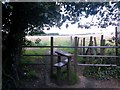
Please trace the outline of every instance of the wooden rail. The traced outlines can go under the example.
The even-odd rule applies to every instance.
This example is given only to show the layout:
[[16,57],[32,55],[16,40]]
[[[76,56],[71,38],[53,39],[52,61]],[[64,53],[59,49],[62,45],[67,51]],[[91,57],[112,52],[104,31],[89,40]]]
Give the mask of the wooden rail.
[[78,55],[76,56],[85,57],[101,57],[108,58],[106,57],[111,58],[120,58],[120,56],[113,56],[101,55]]
[[[76,48],[120,48],[120,46],[79,46]],[[51,48],[51,46],[22,46],[25,48]],[[75,46],[53,46],[53,48],[75,48]]]
[[118,65],[114,64],[79,64],[79,63],[76,65],[81,66],[98,66],[102,67],[100,66],[105,67],[111,67],[109,66],[115,67]]

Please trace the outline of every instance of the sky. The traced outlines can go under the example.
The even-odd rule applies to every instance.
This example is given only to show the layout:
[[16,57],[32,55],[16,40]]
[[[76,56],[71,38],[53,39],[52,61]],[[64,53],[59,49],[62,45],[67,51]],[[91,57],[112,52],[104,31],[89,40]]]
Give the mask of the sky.
[[[59,33],[60,35],[63,34],[67,34],[71,35],[75,34],[79,34],[92,33],[98,33],[102,32],[107,34],[108,33],[114,32],[115,30],[115,26],[110,26],[106,28],[99,28],[96,26],[92,26],[91,29],[83,29],[85,28],[81,29],[83,28],[78,28],[77,24],[72,24],[68,23],[69,25],[69,26],[67,29],[66,26],[67,23],[64,23],[61,27],[61,29],[54,27],[53,26],[50,30],[46,30],[48,29],[44,30],[45,33]],[[81,21],[83,24],[89,21],[91,21],[92,17],[91,15],[89,18],[82,18]],[[94,17],[94,21],[97,21],[96,17],[95,19]]]

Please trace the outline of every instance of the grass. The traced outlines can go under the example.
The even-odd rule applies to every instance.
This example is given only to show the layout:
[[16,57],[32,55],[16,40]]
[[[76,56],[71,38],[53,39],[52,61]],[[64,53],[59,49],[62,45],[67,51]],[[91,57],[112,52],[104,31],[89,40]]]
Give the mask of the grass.
[[37,48],[39,49],[35,49],[25,50],[26,51],[22,54],[33,54],[37,55],[42,54],[46,54],[46,51],[50,49],[44,48]]
[[24,76],[23,78],[27,80],[34,80],[39,78],[35,70],[30,69],[26,68],[25,67],[24,71],[25,69]]

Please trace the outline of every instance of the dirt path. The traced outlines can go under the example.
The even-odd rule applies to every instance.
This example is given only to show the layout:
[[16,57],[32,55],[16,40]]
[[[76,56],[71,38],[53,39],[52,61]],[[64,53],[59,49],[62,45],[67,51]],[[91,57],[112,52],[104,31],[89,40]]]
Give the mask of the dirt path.
[[83,76],[79,76],[79,83],[75,84],[76,85],[73,85],[69,86],[71,85],[66,85],[59,88],[119,88],[120,90],[120,80],[97,80],[89,78],[87,78]]

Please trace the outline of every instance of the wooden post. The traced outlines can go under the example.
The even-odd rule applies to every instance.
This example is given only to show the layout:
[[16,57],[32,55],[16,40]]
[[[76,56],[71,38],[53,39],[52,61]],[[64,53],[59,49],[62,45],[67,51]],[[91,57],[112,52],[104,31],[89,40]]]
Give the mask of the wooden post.
[[[95,38],[94,36],[94,41],[96,47],[97,45],[96,36]],[[97,50],[97,48],[95,48],[96,55],[98,53]]]
[[[117,27],[115,27],[115,46],[118,46],[118,38],[117,31]],[[116,58],[116,64],[120,66],[120,63],[119,58]],[[116,56],[118,56],[118,48],[114,49],[116,50]]]
[[[83,46],[85,46],[85,38],[83,38]],[[83,48],[83,55],[85,55],[85,48]]]
[[[90,37],[89,46],[92,46],[93,45],[92,36]],[[86,55],[90,52],[91,55],[92,50],[93,49],[89,48],[86,50]]]
[[[117,31],[117,27],[115,27],[115,46],[118,46],[118,40]],[[116,48],[116,57],[118,54],[118,48]]]
[[53,73],[53,37],[51,37],[51,73],[50,73],[52,77]]
[[71,35],[70,38],[71,46],[73,46],[73,42],[72,37]]
[[[79,54],[82,55],[82,48],[80,48],[79,51],[80,51]],[[82,46],[82,38],[80,41],[80,46]],[[78,45],[79,45],[79,44],[78,43]]]
[[77,72],[77,51],[78,47],[77,49],[78,45],[77,47],[77,40],[78,42],[77,37],[74,38],[75,43],[74,54],[74,70],[76,74]]
[[[103,39],[103,46],[105,46],[105,39]],[[103,56],[105,52],[105,48],[103,48]]]
[[[100,46],[103,46],[103,35],[101,35]],[[100,48],[100,54],[103,55],[103,48]]]

